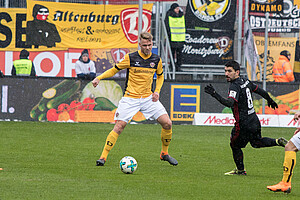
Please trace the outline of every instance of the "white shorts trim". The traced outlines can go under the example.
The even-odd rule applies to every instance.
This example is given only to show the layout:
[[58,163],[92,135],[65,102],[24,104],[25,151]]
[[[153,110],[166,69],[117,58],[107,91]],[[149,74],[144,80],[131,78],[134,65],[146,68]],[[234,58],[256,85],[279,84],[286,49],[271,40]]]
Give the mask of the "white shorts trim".
[[300,132],[299,132],[290,139],[293,144],[295,145],[298,150],[300,150]]
[[168,114],[166,110],[160,101],[154,102],[152,100],[152,95],[148,96],[150,97],[144,98],[138,98],[122,97],[120,101],[117,109],[115,115],[114,120],[118,120],[125,121],[127,124],[137,112],[140,111],[142,112],[146,119],[155,119],[155,120],[164,114]]

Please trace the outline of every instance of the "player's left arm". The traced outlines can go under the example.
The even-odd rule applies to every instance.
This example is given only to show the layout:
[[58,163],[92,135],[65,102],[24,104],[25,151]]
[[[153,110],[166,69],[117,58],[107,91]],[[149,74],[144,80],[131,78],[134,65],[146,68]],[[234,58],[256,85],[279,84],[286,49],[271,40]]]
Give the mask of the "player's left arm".
[[152,100],[155,102],[158,101],[159,97],[159,94],[161,90],[164,80],[162,65],[162,62],[160,58],[160,61],[159,61],[156,73],[157,75],[156,83],[156,87],[154,92],[152,96]]
[[268,101],[268,106],[274,109],[278,108],[278,107],[277,103],[273,100],[265,90],[260,88],[256,85],[251,82],[251,85],[252,83],[254,90],[253,88],[253,92],[254,92],[258,94]]

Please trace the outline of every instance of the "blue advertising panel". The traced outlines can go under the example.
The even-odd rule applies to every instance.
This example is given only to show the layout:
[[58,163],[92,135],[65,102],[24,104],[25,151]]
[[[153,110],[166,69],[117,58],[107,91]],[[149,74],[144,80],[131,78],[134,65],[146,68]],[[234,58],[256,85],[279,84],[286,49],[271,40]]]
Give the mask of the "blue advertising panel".
[[171,120],[174,121],[193,121],[194,115],[194,113],[196,113],[200,111],[200,85],[184,84],[172,84],[171,87],[171,93],[170,104],[171,109],[170,110]]

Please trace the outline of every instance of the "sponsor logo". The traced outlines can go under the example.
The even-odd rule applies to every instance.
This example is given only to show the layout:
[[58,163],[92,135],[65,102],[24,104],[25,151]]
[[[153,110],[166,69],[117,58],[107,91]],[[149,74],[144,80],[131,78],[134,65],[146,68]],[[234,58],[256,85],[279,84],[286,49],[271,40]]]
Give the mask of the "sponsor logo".
[[192,11],[195,16],[201,20],[207,22],[214,22],[224,17],[227,13],[230,8],[231,2],[231,0],[215,1],[189,0],[189,3]]
[[194,117],[194,113],[198,113],[200,110],[200,85],[182,85],[172,84],[171,87],[171,107],[170,112],[171,120],[176,121],[193,121]]
[[139,69],[134,69],[133,72],[136,73],[148,73],[152,74],[155,72],[153,70]]
[[[122,10],[120,15],[122,28],[125,35],[127,39],[130,43],[137,43],[138,41],[138,8],[130,8]],[[151,15],[152,15],[151,11],[144,9],[143,8],[142,27],[142,32],[149,31],[151,27]]]
[[137,60],[135,63],[135,66],[140,66],[139,62]]
[[[204,120],[203,124],[206,125],[234,125],[235,121],[236,120],[232,117],[219,117],[214,115],[210,115],[205,119]],[[270,125],[271,118],[261,118],[260,121],[261,125],[266,126]]]
[[233,125],[235,121],[235,119],[233,118],[228,117],[224,118],[217,118],[217,116],[209,116],[204,122],[204,124],[214,124],[229,125]]
[[194,118],[194,114],[173,114],[172,117],[174,120],[175,122],[176,120],[174,119],[178,119],[178,121],[181,121],[179,119],[189,119],[187,120],[191,121],[189,120]]

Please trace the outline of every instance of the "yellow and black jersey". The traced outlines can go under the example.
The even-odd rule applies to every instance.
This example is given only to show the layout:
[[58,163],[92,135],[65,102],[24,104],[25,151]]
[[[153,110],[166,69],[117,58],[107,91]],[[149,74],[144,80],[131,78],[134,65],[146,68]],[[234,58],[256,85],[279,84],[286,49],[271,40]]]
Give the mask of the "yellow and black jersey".
[[144,98],[150,96],[152,93],[152,89],[153,77],[156,71],[157,76],[163,76],[163,71],[161,58],[157,55],[152,53],[148,56],[144,55],[140,50],[133,53],[126,54],[124,57],[115,67],[117,70],[127,69],[126,85],[125,86],[124,96],[127,97],[139,98],[143,97]]

